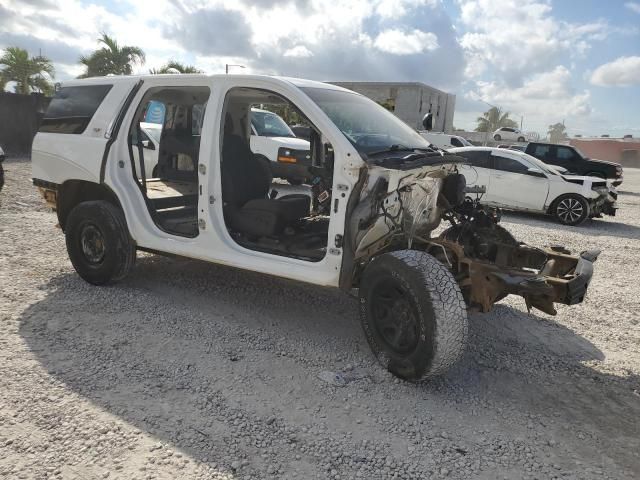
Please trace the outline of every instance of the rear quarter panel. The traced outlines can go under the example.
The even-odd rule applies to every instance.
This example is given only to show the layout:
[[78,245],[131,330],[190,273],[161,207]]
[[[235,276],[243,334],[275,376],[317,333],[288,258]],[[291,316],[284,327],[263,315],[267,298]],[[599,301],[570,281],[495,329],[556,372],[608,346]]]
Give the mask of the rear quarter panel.
[[[135,78],[129,81],[121,81],[115,82],[96,111],[84,132],[80,134],[68,134],[39,132],[35,136],[32,147],[32,177],[38,179],[60,184],[67,180],[76,179],[99,183],[102,158],[107,141],[105,135],[110,125],[114,120],[127,94],[135,82]],[[109,84],[109,79],[96,79],[91,81],[87,81],[86,85]],[[73,82],[74,86],[86,84]]]

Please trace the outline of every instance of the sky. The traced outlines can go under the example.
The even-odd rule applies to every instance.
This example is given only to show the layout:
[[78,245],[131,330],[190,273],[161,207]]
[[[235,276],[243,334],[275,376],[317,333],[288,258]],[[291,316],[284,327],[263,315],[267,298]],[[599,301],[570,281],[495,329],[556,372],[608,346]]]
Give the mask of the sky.
[[456,95],[455,128],[474,129],[475,119],[492,105],[510,113],[526,132],[534,131],[544,135],[550,123],[564,122],[570,135],[640,136],[640,0],[181,0],[0,0],[0,49],[17,45],[36,55],[40,52],[54,61],[57,82],[74,77],[83,72],[77,58],[97,48],[96,40],[102,31],[116,38],[120,44],[139,46],[146,52],[146,65],[136,68],[136,73],[147,73],[172,59],[196,66],[207,73],[224,73],[225,64],[240,64],[246,68],[231,67],[231,72],[285,75],[324,81],[401,81],[422,82]]

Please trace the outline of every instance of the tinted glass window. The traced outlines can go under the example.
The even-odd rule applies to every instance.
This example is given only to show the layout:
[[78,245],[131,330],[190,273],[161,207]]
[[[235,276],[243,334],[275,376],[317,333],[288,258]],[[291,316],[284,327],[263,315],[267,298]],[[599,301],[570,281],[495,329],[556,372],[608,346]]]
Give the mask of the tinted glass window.
[[112,86],[108,85],[92,85],[88,86],[62,87],[54,96],[45,114],[39,132],[71,134],[79,134],[83,133],[93,116]]
[[525,173],[528,171],[528,167],[514,159],[494,155],[494,169],[504,171],[515,173]]
[[510,128],[505,127],[501,129],[502,131],[507,132],[513,132],[515,131],[511,128]]
[[280,116],[273,113],[251,110],[251,121],[254,128],[259,136],[276,137],[293,137],[295,136],[289,127]]
[[550,147],[546,145],[536,145],[533,152],[533,156],[540,158],[543,158],[548,155],[550,151]]
[[490,156],[488,151],[469,151],[465,152],[461,152],[455,153],[461,156],[468,160],[472,166],[480,168],[491,168],[490,161]]
[[451,145],[455,147],[460,147],[464,146],[460,140],[459,140],[455,137],[451,137]]
[[560,159],[568,160],[572,160],[576,156],[574,151],[572,149],[565,147],[557,147],[557,157]]

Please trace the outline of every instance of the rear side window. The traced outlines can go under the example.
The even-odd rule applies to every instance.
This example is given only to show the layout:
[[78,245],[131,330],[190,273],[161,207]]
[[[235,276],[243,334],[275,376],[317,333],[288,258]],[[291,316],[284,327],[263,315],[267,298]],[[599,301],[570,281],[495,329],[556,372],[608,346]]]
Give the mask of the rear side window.
[[465,152],[460,152],[456,153],[469,161],[472,166],[480,168],[491,168],[490,160],[490,156],[488,151],[467,151]]
[[516,160],[510,158],[494,155],[495,169],[498,170],[515,173],[528,173],[528,167],[521,163]]
[[577,156],[573,150],[569,148],[565,147],[557,147],[557,156],[559,159],[572,160]]
[[84,86],[62,87],[54,96],[43,118],[39,131],[48,133],[79,134],[83,133],[103,100],[113,85],[88,85]]
[[464,146],[460,140],[455,137],[451,137],[451,145],[455,147],[462,147]]

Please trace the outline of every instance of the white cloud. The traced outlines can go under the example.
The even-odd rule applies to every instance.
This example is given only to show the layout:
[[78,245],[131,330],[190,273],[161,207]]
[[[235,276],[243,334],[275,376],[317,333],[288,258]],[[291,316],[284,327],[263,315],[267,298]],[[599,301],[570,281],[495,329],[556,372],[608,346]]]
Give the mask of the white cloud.
[[287,50],[283,53],[283,56],[288,57],[305,58],[313,56],[313,54],[308,48],[303,45],[298,45],[294,47]]
[[434,50],[438,48],[438,40],[436,35],[430,32],[424,32],[416,29],[406,33],[398,29],[390,29],[382,32],[375,38],[373,45],[378,49],[384,52],[399,55],[407,55],[420,53],[424,51]]
[[375,8],[377,14],[384,18],[399,18],[405,15],[409,9],[426,6],[433,7],[437,5],[439,0],[379,0]]
[[516,116],[523,115],[529,128],[543,131],[546,125],[565,119],[572,119],[576,122],[592,114],[591,98],[589,90],[575,91],[572,85],[572,77],[570,72],[565,66],[556,66],[552,70],[534,75],[526,79],[520,87],[514,88],[508,88],[504,83],[497,81],[476,81],[476,88],[465,95],[468,99],[488,102],[500,106],[503,110],[512,112]]
[[461,10],[461,20],[468,31],[460,39],[467,56],[467,66],[466,73],[469,78],[475,78],[484,73],[490,68],[492,72],[497,73],[511,85],[518,86],[529,74],[547,71],[562,60],[564,56],[583,56],[590,47],[592,42],[604,39],[609,33],[608,23],[601,21],[584,24],[574,24],[558,21],[553,17],[550,3],[538,0],[502,0],[498,2],[491,0],[458,0]]
[[631,10],[636,13],[640,14],[640,3],[636,2],[632,2],[630,1],[625,3],[625,7]]
[[600,86],[621,86],[640,85],[640,56],[630,56],[626,57],[620,57],[613,61],[602,65],[596,68],[592,74],[590,80],[592,84]]

